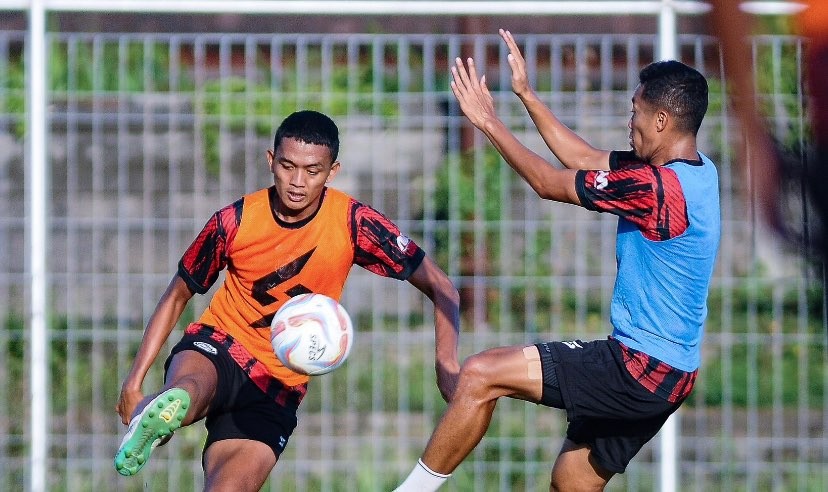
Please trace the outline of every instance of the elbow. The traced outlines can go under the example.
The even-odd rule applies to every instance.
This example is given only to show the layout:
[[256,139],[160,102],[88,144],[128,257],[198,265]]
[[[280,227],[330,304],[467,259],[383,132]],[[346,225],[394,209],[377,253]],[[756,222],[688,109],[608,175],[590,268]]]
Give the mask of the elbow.
[[534,190],[541,199],[565,203],[580,205],[580,201],[574,189],[572,190],[550,187],[542,187],[534,188]]
[[544,188],[533,188],[539,198],[546,200],[554,200],[554,194],[553,194],[548,190]]
[[450,302],[451,302],[459,308],[460,302],[460,295],[458,290],[453,284],[451,287],[451,291]]
[[536,183],[530,184],[532,188],[538,196],[540,198],[546,200],[555,200],[559,198],[558,195],[552,187],[548,186],[548,183],[540,181]]
[[451,304],[459,307],[460,300],[460,296],[459,291],[455,285],[451,281],[447,276],[442,283],[439,290],[441,295],[445,301]]
[[440,304],[451,310],[451,314],[449,317],[453,319],[457,316],[459,316],[460,302],[460,296],[459,291],[449,278],[445,277],[438,290],[434,300],[435,304]]
[[460,296],[458,290],[445,272],[437,266],[433,260],[426,256],[422,264],[409,279],[411,283],[431,300],[435,305],[444,306],[448,303],[454,307],[459,306],[459,302]]

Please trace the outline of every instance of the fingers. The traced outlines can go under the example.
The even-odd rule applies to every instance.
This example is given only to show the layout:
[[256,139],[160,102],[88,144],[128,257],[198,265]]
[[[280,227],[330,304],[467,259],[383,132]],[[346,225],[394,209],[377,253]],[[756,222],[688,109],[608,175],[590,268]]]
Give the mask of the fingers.
[[118,414],[121,418],[122,423],[126,425],[127,423],[128,425],[128,416],[125,410],[126,410],[126,406],[123,400],[120,400],[118,404],[115,409]]
[[452,90],[456,97],[461,101],[467,98],[468,95],[481,91],[481,85],[477,78],[477,73],[472,59],[468,57],[468,70],[462,61],[459,57],[455,59],[455,65],[451,69],[453,79],[451,83]]
[[494,115],[493,101],[486,84],[485,76],[479,77],[473,60],[469,57],[465,63],[459,58],[455,58],[455,65],[451,67],[452,79],[450,85],[462,111],[472,124],[479,128]]
[[503,29],[499,29],[499,33],[501,37],[505,42],[511,51],[517,47],[513,36],[511,32]]
[[507,61],[509,65],[512,72],[513,73],[519,72],[518,71],[520,67],[520,66],[514,56],[510,53],[507,57]]
[[465,69],[461,64],[460,69],[456,66],[451,67],[452,79],[450,85],[451,89],[458,101],[463,102],[465,95],[468,90],[466,82],[469,76],[465,73]]
[[476,79],[476,72],[472,58],[468,58],[468,71],[460,57],[455,58],[455,66],[451,68],[455,82],[456,82],[466,89],[470,89],[474,86],[471,81]]
[[128,391],[122,393],[119,398],[119,400],[115,408],[116,412],[120,415],[123,424],[128,425],[131,419],[133,412],[138,404],[143,399],[143,395],[140,393],[134,394]]
[[[468,78],[472,88],[475,89],[479,89],[480,85],[478,76],[474,62],[472,58],[468,58],[467,60],[468,74]],[[458,61],[460,61],[458,57]]]
[[517,60],[522,61],[523,59],[522,55],[513,36],[510,31],[501,29],[498,31],[502,38],[506,43],[511,55]]
[[480,79],[479,88],[480,86],[480,92],[482,92],[487,99],[491,99],[490,91],[489,90],[486,83],[486,78],[484,74]]

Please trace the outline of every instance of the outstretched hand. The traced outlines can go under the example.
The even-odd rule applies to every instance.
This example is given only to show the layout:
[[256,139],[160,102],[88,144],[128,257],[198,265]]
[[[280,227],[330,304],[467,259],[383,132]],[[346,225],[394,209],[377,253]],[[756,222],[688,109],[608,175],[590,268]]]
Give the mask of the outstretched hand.
[[122,423],[128,425],[137,406],[144,398],[144,396],[140,390],[131,390],[124,387],[121,391],[118,402],[115,408],[116,412],[120,415]]
[[463,112],[469,119],[474,126],[482,130],[487,121],[496,119],[496,115],[492,97],[486,85],[485,76],[479,78],[472,58],[467,58],[468,70],[459,56],[455,61],[455,66],[451,68],[453,79],[450,84],[452,91],[457,99]]
[[510,31],[499,28],[499,34],[505,42],[510,52],[507,56],[507,60],[510,66],[512,74],[511,79],[512,88],[514,93],[519,96],[532,92],[529,83],[526,68],[526,63]]

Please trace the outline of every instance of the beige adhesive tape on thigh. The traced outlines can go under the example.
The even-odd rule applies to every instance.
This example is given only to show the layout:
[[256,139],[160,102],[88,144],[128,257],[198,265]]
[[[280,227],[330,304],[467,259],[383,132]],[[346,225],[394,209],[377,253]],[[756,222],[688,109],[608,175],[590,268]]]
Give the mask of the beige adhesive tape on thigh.
[[528,378],[531,380],[537,380],[542,379],[542,371],[539,352],[535,346],[528,346],[523,348],[523,353],[528,362],[527,366],[528,370]]

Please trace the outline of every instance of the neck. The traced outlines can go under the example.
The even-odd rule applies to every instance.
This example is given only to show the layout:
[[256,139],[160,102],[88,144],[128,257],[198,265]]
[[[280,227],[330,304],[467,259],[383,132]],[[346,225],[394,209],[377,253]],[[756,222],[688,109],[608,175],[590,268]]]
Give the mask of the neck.
[[675,160],[690,160],[694,161],[699,159],[696,143],[696,139],[693,135],[688,137],[674,139],[673,144],[655,153],[649,163],[655,166],[660,166]]

